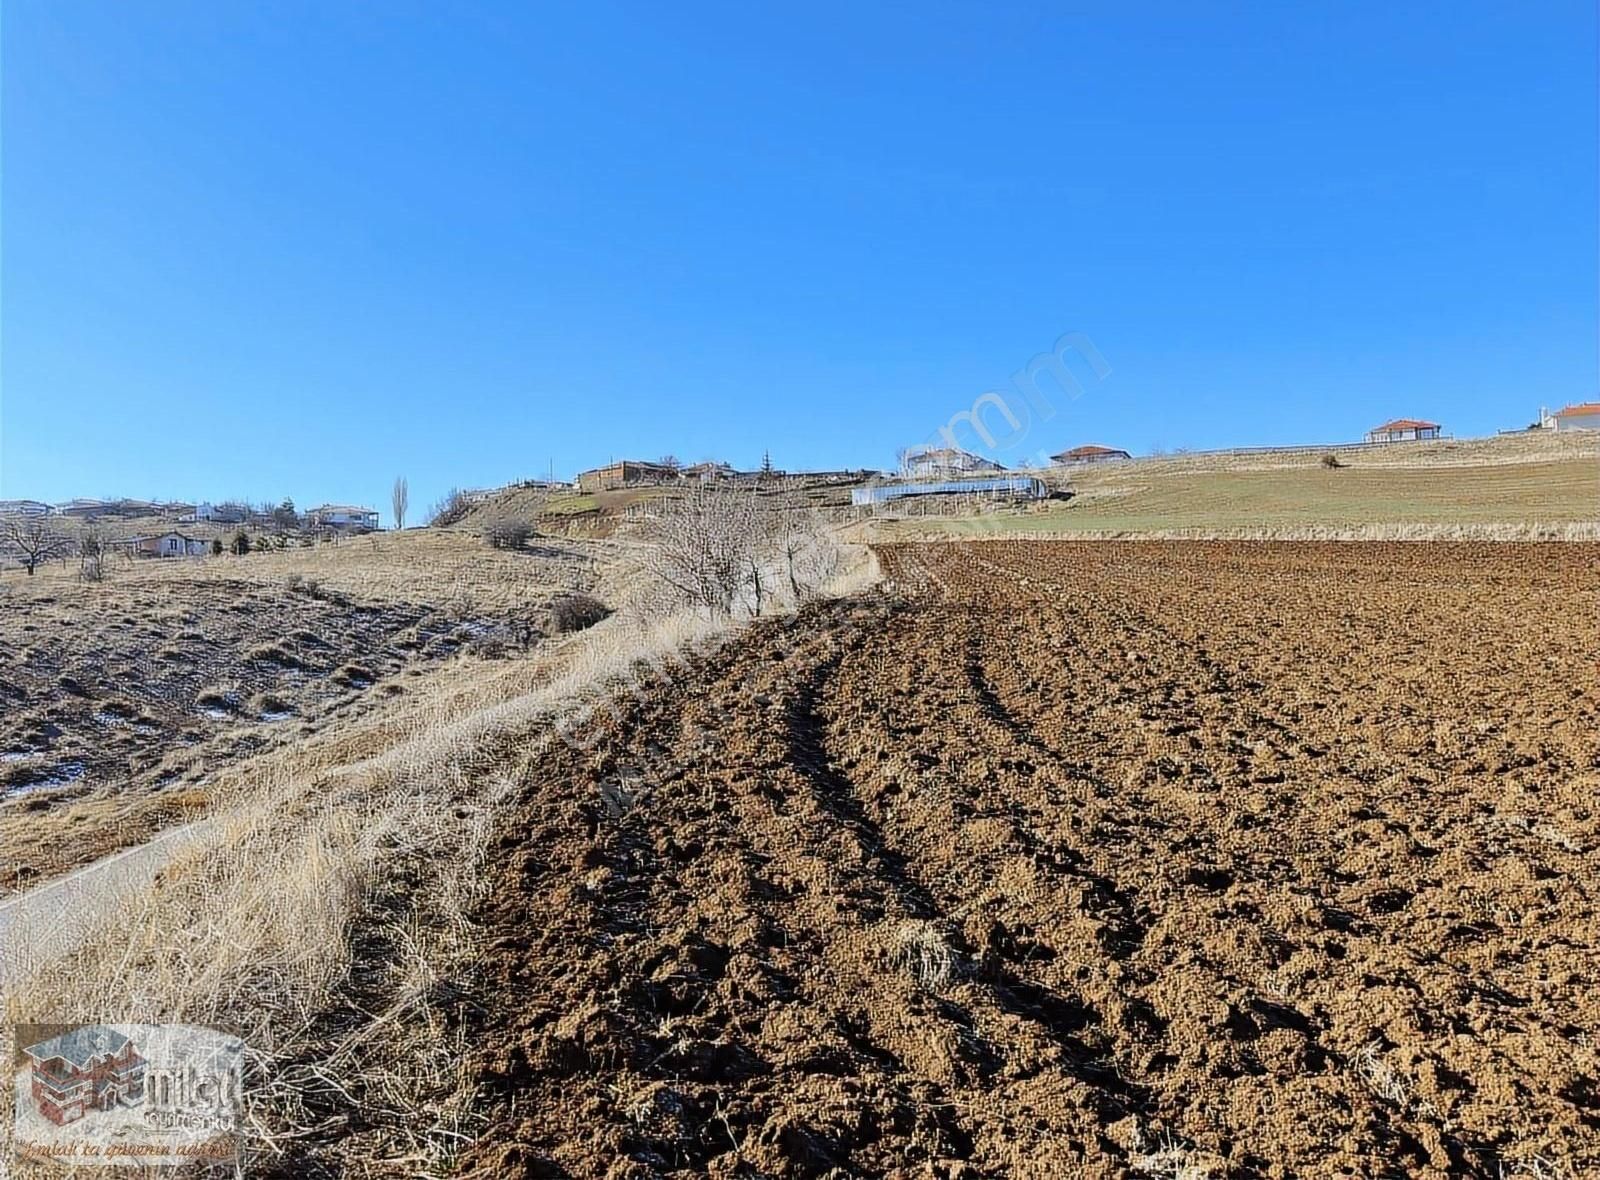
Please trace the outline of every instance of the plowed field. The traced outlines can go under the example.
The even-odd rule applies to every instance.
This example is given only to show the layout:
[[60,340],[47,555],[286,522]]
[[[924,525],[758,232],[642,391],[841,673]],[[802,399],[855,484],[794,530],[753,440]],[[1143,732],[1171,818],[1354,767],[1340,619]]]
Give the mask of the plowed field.
[[465,1167],[478,1176],[557,1175],[1252,1176],[1600,1175],[1600,930],[1600,740],[1598,547],[1582,545],[1025,543],[887,546],[882,591],[759,626],[542,760],[518,801],[486,912],[488,1011],[470,1064],[491,1120]]

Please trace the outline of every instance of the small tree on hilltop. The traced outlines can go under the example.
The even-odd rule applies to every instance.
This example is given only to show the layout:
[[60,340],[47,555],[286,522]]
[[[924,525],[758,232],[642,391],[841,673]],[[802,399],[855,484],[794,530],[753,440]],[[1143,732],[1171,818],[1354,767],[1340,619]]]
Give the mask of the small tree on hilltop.
[[395,479],[392,489],[391,498],[392,515],[395,529],[400,530],[404,529],[408,505],[408,482],[404,476],[400,476]]
[[251,551],[251,543],[248,535],[244,530],[240,530],[235,533],[230,546],[230,550],[234,556],[245,556]]

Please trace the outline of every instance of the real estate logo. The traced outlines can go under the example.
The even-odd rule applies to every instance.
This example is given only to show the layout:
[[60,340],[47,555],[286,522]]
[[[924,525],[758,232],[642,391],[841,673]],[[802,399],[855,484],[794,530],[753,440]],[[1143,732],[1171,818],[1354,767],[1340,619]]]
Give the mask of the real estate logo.
[[14,1059],[14,1151],[18,1163],[52,1161],[76,1164],[175,1166],[205,1161],[238,1163],[243,1044],[238,1039],[208,1028],[184,1025],[112,1024],[104,1025],[18,1025]]

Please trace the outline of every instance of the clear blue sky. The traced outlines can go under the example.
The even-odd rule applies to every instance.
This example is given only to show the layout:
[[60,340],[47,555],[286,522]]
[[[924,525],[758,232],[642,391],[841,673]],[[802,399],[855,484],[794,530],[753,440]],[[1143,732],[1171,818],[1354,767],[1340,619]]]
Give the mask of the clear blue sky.
[[785,466],[885,466],[1070,331],[1086,332],[1112,369],[1102,380],[1080,365],[1084,393],[1002,459],[1093,441],[1135,450],[1348,439],[1392,415],[1430,416],[1461,436],[1528,424],[1539,408],[1596,396],[1596,24],[1589,0],[1538,3],[758,5],[6,1],[3,28],[3,384],[0,495],[296,498],[383,504],[394,475],[408,474],[415,506],[446,489],[663,453]]

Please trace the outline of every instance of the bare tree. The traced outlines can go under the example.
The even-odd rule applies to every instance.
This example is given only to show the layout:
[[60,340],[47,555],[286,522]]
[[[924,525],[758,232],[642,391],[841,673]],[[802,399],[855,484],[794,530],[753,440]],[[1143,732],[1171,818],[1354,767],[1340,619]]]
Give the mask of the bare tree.
[[44,562],[65,557],[71,552],[72,543],[68,537],[52,528],[45,520],[38,518],[7,518],[0,522],[0,543],[15,552],[30,576],[34,574],[38,565]]
[[688,605],[723,617],[732,613],[746,579],[752,558],[759,548],[759,521],[753,498],[747,494],[726,494],[697,484],[686,495],[663,501],[641,531],[648,544],[643,560],[646,571]]
[[741,607],[759,617],[786,588],[796,603],[805,599],[837,568],[837,550],[815,513],[787,513],[767,508],[751,490],[732,491],[696,484],[688,494],[659,502],[640,532],[649,544],[642,559],[646,573],[662,584],[675,600],[714,615],[728,616]]
[[404,476],[397,476],[392,487],[391,504],[395,530],[402,530],[405,526],[405,519],[408,507],[408,482]]
[[659,461],[661,466],[674,470],[678,470],[682,466],[681,462],[676,455],[669,453],[662,456]]
[[839,546],[829,532],[823,518],[813,509],[786,517],[776,531],[777,543],[792,600],[798,604],[813,596],[825,582],[839,572],[841,557]]

